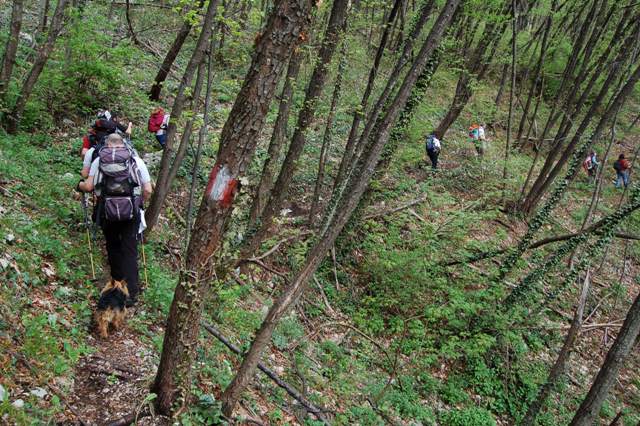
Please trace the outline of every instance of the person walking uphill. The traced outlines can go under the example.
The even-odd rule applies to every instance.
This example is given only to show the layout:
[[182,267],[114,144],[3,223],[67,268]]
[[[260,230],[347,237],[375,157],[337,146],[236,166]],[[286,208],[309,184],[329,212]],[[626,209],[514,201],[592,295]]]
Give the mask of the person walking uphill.
[[625,189],[628,185],[629,181],[629,171],[631,167],[630,161],[626,159],[624,154],[620,154],[617,161],[614,163],[613,168],[615,169],[617,177],[615,185],[616,188],[620,188],[624,184]]
[[427,137],[426,144],[425,149],[426,147],[426,152],[431,162],[433,171],[437,169],[438,162],[438,158],[440,153],[441,148],[441,144],[440,140],[436,137],[435,133],[431,132]]
[[119,281],[125,279],[129,293],[128,306],[135,304],[139,295],[137,253],[137,240],[140,221],[140,211],[145,200],[149,199],[152,191],[150,176],[146,165],[125,143],[122,137],[116,133],[107,136],[105,146],[101,148],[96,159],[92,162],[88,177],[85,181],[80,181],[77,188],[81,192],[90,192],[95,190],[98,200],[96,222],[102,229],[106,240],[106,246],[112,279]]
[[170,114],[165,114],[163,108],[159,107],[153,110],[148,121],[148,131],[155,134],[156,139],[163,149],[164,149],[166,142],[166,131],[168,127],[170,116]]
[[594,180],[596,176],[598,168],[600,164],[597,160],[596,151],[591,150],[585,159],[582,165],[588,176],[590,183]]

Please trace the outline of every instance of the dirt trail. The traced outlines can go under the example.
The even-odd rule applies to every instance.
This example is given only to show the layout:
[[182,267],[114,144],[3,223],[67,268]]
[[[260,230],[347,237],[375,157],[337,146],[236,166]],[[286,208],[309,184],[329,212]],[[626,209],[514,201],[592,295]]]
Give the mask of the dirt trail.
[[[140,340],[136,332],[128,324],[124,329],[111,333],[108,339],[100,339],[93,333],[87,336],[87,344],[95,347],[97,351],[80,359],[76,367],[73,387],[67,398],[67,404],[75,411],[75,415],[60,419],[63,424],[79,424],[83,422],[88,425],[103,425],[144,408],[144,401],[149,392],[149,386],[155,374],[155,363],[152,349]],[[129,309],[128,320],[135,314],[135,309]],[[158,421],[149,422],[150,418],[144,424],[164,424]]]

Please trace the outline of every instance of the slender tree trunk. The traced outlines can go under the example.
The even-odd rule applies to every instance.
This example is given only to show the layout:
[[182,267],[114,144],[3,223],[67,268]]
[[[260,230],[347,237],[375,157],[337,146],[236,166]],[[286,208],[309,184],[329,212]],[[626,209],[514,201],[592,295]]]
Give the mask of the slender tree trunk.
[[[167,77],[173,64],[192,28],[192,24],[190,20],[185,20],[180,28],[172,45],[166,55],[157,73],[149,93],[149,98],[154,101],[159,101],[163,84]],[[198,7],[198,9],[202,8],[204,1],[200,0]]]
[[570,424],[570,426],[589,426],[593,424],[601,409],[603,403],[607,397],[609,391],[614,384],[619,371],[631,351],[640,332],[640,294],[635,300],[628,312],[624,322],[613,345],[607,354],[607,356],[587,395],[583,401]]
[[55,46],[55,42],[63,27],[65,16],[65,10],[69,0],[59,0],[55,10],[45,43],[39,48],[34,63],[23,84],[18,98],[11,112],[5,116],[6,122],[6,128],[9,134],[14,134],[17,132],[19,124],[27,102],[32,94],[35,85]]
[[244,174],[252,157],[279,80],[293,49],[302,41],[310,26],[312,0],[282,0],[277,2],[261,35],[257,40],[253,58],[242,87],[220,135],[220,145],[215,165],[211,172],[208,186],[205,190],[188,247],[185,270],[181,272],[167,321],[160,363],[152,390],[157,394],[156,405],[160,413],[170,413],[173,407],[179,409],[187,403],[193,359],[196,347],[203,302],[215,281],[215,256],[221,245],[223,236],[233,209],[233,200],[238,188],[238,178]]
[[346,66],[346,42],[344,42],[340,58],[340,60],[336,76],[329,112],[327,116],[318,165],[318,170],[309,215],[309,224],[313,227],[318,212],[321,194],[323,189],[325,176],[325,168],[329,150],[334,131],[334,123],[337,105],[341,94],[342,79]]
[[274,329],[280,320],[303,293],[309,281],[358,204],[360,198],[365,190],[372,175],[384,145],[389,138],[389,134],[428,58],[434,51],[461,0],[448,0],[416,58],[414,63],[386,112],[385,117],[377,128],[377,134],[372,136],[370,148],[360,160],[356,173],[351,175],[348,184],[349,188],[331,220],[317,243],[311,250],[304,264],[296,274],[270,309],[240,367],[236,375],[221,397],[224,415],[230,416],[240,396],[252,378],[262,353],[269,343]]
[[22,24],[23,8],[23,0],[14,0],[12,8],[10,31],[7,41],[0,71],[0,105],[4,104],[4,99],[10,83],[17,53],[20,32]]
[[135,45],[141,47],[142,45],[137,36],[133,27],[133,26],[130,13],[130,0],[125,0],[125,15],[128,27],[129,36]]
[[265,207],[260,220],[260,225],[247,246],[247,252],[241,257],[246,258],[249,254],[254,253],[268,234],[273,220],[279,212],[286,197],[293,177],[297,168],[297,163],[307,140],[306,135],[308,129],[314,119],[318,99],[322,92],[327,76],[327,69],[333,56],[337,44],[345,27],[348,2],[337,1],[333,3],[329,21],[319,54],[319,60],[310,79],[302,109],[300,111],[293,137],[279,174],[271,192],[271,196]]
[[498,107],[501,102],[504,91],[504,86],[505,86],[508,74],[509,66],[506,62],[502,68],[501,76],[500,80],[499,87],[495,100],[496,107],[497,105]]
[[49,10],[50,6],[50,0],[42,0],[42,4],[39,22],[38,28],[38,32],[39,34],[43,34],[46,30],[48,21]]
[[514,100],[516,87],[517,59],[517,50],[517,7],[516,0],[512,0],[512,43],[511,47],[512,51],[511,70],[511,80],[509,100],[509,107],[506,140],[504,157],[503,176],[502,174],[503,186],[503,192],[502,196],[503,202],[506,202],[507,183],[508,171],[508,164],[511,147],[511,137],[513,116]]
[[588,270],[584,279],[581,293],[578,304],[575,311],[573,319],[558,357],[555,362],[550,371],[546,381],[539,390],[535,400],[529,406],[524,418],[519,426],[533,426],[540,411],[559,380],[565,372],[566,366],[578,335],[582,326],[584,309],[589,291],[590,283],[589,271]]
[[185,216],[186,223],[185,236],[185,246],[188,247],[191,230],[193,207],[193,202],[196,186],[199,164],[203,145],[208,133],[209,116],[211,101],[211,97],[213,81],[213,61],[212,57],[213,43],[213,37],[207,57],[207,82],[202,125],[198,133],[198,142],[194,158],[194,162],[191,174],[191,181],[189,194]]
[[[593,101],[589,110],[584,116],[573,137],[554,166],[544,167],[539,176],[534,183],[521,208],[523,213],[527,214],[531,214],[549,187],[553,182],[564,166],[569,160],[573,152],[578,145],[585,131],[587,130],[590,123],[596,115],[605,98],[609,92],[612,85],[616,80],[621,66],[621,62],[617,62],[612,67],[595,100]],[[561,145],[557,143],[549,154],[548,159],[545,165],[557,155],[554,154],[560,150]],[[604,117],[609,121],[612,117]],[[545,169],[549,171],[545,175]],[[611,115],[615,112],[611,110]]]
[[[554,0],[551,7],[551,11],[546,19],[546,24],[540,49],[540,57],[536,64],[536,69],[535,69],[532,82],[527,98],[519,125],[516,138],[516,143],[519,147],[523,145],[521,140],[532,99],[535,95],[535,91],[542,72],[545,57],[547,53],[548,41],[548,37],[552,24],[553,15],[556,9],[557,0]],[[535,112],[531,122],[535,119]]]
[[147,226],[146,234],[150,234],[157,223],[163,205],[169,192],[172,181],[171,176],[171,169],[176,164],[176,160],[171,161],[174,153],[174,142],[179,124],[187,99],[187,88],[191,86],[191,82],[198,66],[202,61],[212,33],[213,24],[217,11],[218,0],[211,0],[207,8],[202,27],[195,49],[185,70],[174,102],[167,132],[167,136],[158,174],[156,186],[145,215]]
[[284,83],[280,97],[278,115],[275,122],[268,149],[267,156],[262,171],[259,184],[255,192],[252,205],[250,209],[248,228],[253,229],[256,225],[257,219],[261,216],[272,189],[274,178],[275,180],[280,157],[286,141],[288,124],[295,84],[300,68],[303,57],[301,50],[297,49],[292,53],[289,63]]
[[[354,152],[361,121],[366,111],[369,100],[383,55],[388,41],[391,22],[389,20],[384,27],[372,66],[369,73],[367,83],[360,105],[357,106],[354,112],[353,120],[343,155],[335,181],[334,190],[344,178],[345,174],[351,163]],[[393,20],[398,11],[401,0],[396,0],[389,15],[389,19]]]

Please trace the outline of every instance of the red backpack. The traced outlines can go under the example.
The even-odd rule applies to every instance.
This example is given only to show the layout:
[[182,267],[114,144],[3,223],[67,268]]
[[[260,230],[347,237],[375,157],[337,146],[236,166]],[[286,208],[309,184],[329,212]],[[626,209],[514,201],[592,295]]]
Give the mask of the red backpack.
[[157,112],[152,113],[148,121],[148,131],[152,133],[155,133],[161,129],[164,119],[164,112],[159,111]]

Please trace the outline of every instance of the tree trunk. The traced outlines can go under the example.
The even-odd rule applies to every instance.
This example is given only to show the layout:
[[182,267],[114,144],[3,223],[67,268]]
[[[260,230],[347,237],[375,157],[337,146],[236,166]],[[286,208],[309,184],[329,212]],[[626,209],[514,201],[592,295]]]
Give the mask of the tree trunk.
[[36,83],[54,48],[56,40],[62,29],[64,24],[65,12],[68,0],[59,0],[55,10],[45,43],[38,49],[37,55],[33,65],[23,84],[16,102],[11,112],[5,116],[7,132],[14,135],[17,131],[22,115]]
[[344,42],[340,58],[340,60],[336,76],[329,112],[327,116],[318,165],[318,170],[309,215],[309,222],[310,226],[314,227],[316,218],[318,212],[321,194],[323,189],[325,176],[325,168],[329,150],[334,131],[334,123],[337,105],[341,94],[342,79],[346,66],[346,42]]
[[176,164],[176,160],[172,160],[174,149],[174,141],[187,97],[187,88],[191,86],[191,82],[198,66],[202,61],[212,33],[213,24],[217,11],[218,0],[211,0],[207,8],[206,14],[203,20],[202,29],[195,48],[183,75],[171,112],[171,118],[167,131],[167,136],[158,174],[156,186],[145,215],[147,226],[146,234],[150,234],[157,223],[163,205],[169,192],[172,181],[170,177],[172,168]]
[[203,145],[208,133],[209,116],[211,101],[211,97],[213,81],[213,61],[212,57],[213,43],[213,37],[208,54],[207,63],[207,82],[205,100],[203,115],[203,122],[198,134],[198,142],[194,158],[194,162],[191,174],[191,181],[189,194],[185,216],[186,225],[185,234],[185,246],[188,247],[190,237],[193,208],[193,200],[195,192],[198,173],[199,164]]
[[[542,71],[545,57],[547,52],[548,42],[548,36],[552,25],[553,15],[556,9],[557,0],[554,1],[551,7],[551,11],[546,19],[546,24],[540,50],[540,56],[537,62],[532,81],[519,125],[515,141],[518,146],[522,146],[522,142],[521,140],[526,120],[528,115],[532,100],[535,95],[535,91]],[[535,120],[535,112],[532,121]]]
[[319,60],[315,68],[308,85],[304,102],[299,114],[293,137],[279,174],[271,192],[271,196],[264,209],[258,230],[253,235],[242,258],[246,258],[248,254],[254,253],[269,233],[269,229],[274,219],[280,210],[288,192],[290,184],[297,168],[297,164],[307,140],[306,135],[309,127],[314,119],[318,99],[321,94],[326,81],[327,69],[333,56],[337,44],[345,26],[348,2],[344,1],[337,1],[333,4],[329,21],[319,54]]
[[23,0],[14,0],[12,8],[10,30],[9,36],[7,41],[0,71],[0,105],[4,104],[4,98],[10,84],[11,78],[17,52],[20,32],[22,24],[23,8]]
[[345,195],[331,220],[330,226],[326,227],[316,245],[311,249],[304,264],[270,309],[240,367],[236,375],[221,397],[224,415],[230,416],[241,394],[252,378],[262,353],[269,343],[274,329],[281,318],[285,315],[292,304],[296,302],[304,291],[310,279],[358,204],[359,200],[367,186],[391,130],[428,58],[434,52],[446,27],[459,4],[460,0],[448,0],[418,54],[415,61],[377,129],[377,133],[371,137],[370,148],[360,160],[356,173],[351,175]]
[[292,103],[295,84],[303,58],[301,50],[297,49],[292,53],[288,66],[284,84],[281,93],[278,114],[275,122],[268,149],[267,157],[263,166],[259,184],[255,192],[252,205],[250,211],[248,228],[253,229],[256,225],[256,221],[262,214],[266,203],[269,197],[277,171],[277,168],[282,151],[284,147],[287,135],[287,126]]
[[[167,77],[173,64],[192,28],[192,24],[190,20],[185,20],[180,28],[172,45],[166,55],[159,69],[149,93],[150,100],[157,101],[159,100],[163,84]],[[198,7],[198,9],[202,8],[204,1],[200,0]]]
[[628,312],[625,320],[612,347],[607,354],[607,356],[590,390],[579,408],[569,426],[589,426],[593,424],[601,409],[603,403],[607,397],[610,389],[614,384],[620,369],[631,351],[640,332],[640,294],[635,300]]
[[[339,183],[344,179],[345,173],[349,167],[352,160],[353,155],[361,121],[366,111],[369,100],[383,55],[388,41],[391,23],[389,20],[384,27],[372,66],[369,73],[366,87],[361,101],[354,112],[353,120],[347,140],[344,152],[334,184],[334,189],[338,187]],[[389,19],[393,20],[398,11],[401,0],[396,0],[390,13]]]
[[560,352],[556,361],[550,370],[549,375],[546,381],[539,390],[535,400],[529,406],[524,418],[519,426],[534,426],[536,418],[551,392],[555,387],[558,381],[563,375],[573,347],[582,325],[584,309],[589,291],[590,283],[589,271],[587,271],[583,284],[581,293],[577,307],[571,324]]
[[[624,49],[622,49],[617,61],[610,67],[608,75],[597,96],[593,101],[590,108],[584,116],[573,137],[569,143],[565,148],[557,162],[552,166],[554,160],[561,148],[559,140],[549,153],[546,162],[523,203],[521,207],[523,213],[528,215],[532,213],[535,208],[546,191],[553,182],[564,166],[570,159],[573,152],[580,142],[581,138],[603,103],[613,84],[617,79],[621,68]],[[611,117],[602,117],[610,120],[615,111],[610,111]],[[638,27],[640,31],[640,24]]]
[[159,412],[166,414],[171,412],[173,407],[179,408],[186,405],[190,387],[190,374],[196,347],[203,303],[215,280],[215,256],[220,246],[233,209],[233,200],[238,188],[238,178],[244,174],[252,157],[279,80],[293,49],[305,38],[310,25],[313,0],[282,0],[277,3],[261,35],[257,40],[253,58],[241,89],[221,133],[216,165],[212,169],[196,220],[187,252],[185,271],[181,272],[167,321],[160,363],[152,390],[157,394],[156,404]]
[[50,0],[42,0],[42,4],[39,22],[38,28],[38,32],[39,34],[43,34],[46,30],[48,21],[48,17],[50,5]]
[[503,172],[502,178],[503,182],[503,191],[502,196],[503,202],[506,202],[507,183],[508,171],[508,164],[511,146],[511,137],[513,116],[514,100],[516,87],[517,59],[517,7],[516,0],[512,0],[512,41],[511,46],[512,50],[511,73],[511,80],[509,100],[509,108],[506,135]]
[[504,87],[506,83],[509,68],[509,64],[505,63],[502,68],[501,76],[498,91],[495,100],[496,107],[498,107],[501,102],[504,90]]

